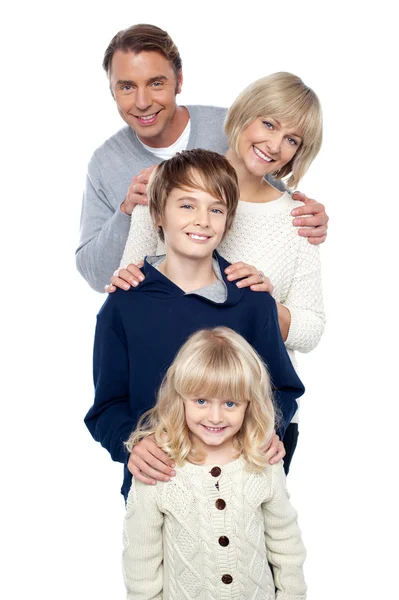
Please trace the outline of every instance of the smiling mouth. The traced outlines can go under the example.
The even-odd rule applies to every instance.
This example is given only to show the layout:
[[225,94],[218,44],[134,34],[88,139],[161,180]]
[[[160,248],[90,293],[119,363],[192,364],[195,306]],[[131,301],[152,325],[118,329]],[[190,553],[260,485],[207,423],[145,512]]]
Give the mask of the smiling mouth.
[[273,162],[274,162],[274,159],[271,158],[262,152],[260,149],[253,145],[253,150],[256,155],[264,161],[268,163]]
[[211,236],[202,235],[193,233],[187,233],[186,235],[191,239],[197,241],[204,242],[212,238],[211,237]]
[[203,428],[207,431],[211,433],[219,433],[225,430],[226,428],[226,426],[222,427],[209,427],[201,424]]
[[149,115],[142,116],[134,115],[133,115],[140,124],[145,125],[149,125],[154,123],[157,119],[157,117],[160,111],[157,112]]

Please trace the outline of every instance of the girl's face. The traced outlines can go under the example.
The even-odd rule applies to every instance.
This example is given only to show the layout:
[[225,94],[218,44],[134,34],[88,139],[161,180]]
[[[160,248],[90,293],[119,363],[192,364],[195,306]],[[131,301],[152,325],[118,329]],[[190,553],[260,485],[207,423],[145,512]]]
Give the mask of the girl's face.
[[240,429],[243,422],[248,401],[232,401],[228,399],[208,398],[208,399],[198,397],[184,401],[186,422],[189,429],[193,436],[193,441],[196,447],[206,452],[211,449],[222,446],[226,448],[232,446],[233,439]]
[[291,161],[300,147],[302,140],[300,133],[295,127],[289,126],[272,118],[258,118],[244,130],[243,130],[239,138],[237,155],[243,162],[246,168],[252,175],[262,177],[266,174],[270,174],[277,171]]

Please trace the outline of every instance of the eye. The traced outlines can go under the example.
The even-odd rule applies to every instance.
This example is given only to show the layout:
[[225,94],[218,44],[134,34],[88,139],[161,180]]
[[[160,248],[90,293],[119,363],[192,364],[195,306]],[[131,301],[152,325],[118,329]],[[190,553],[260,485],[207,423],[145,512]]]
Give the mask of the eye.
[[180,208],[187,209],[191,209],[193,208],[192,205],[188,204],[183,204],[185,205],[181,205]]
[[216,214],[222,214],[223,216],[224,212],[224,211],[220,209],[214,208],[210,210],[212,211],[210,212],[212,212]]
[[133,89],[131,84],[126,84],[121,87],[122,92],[123,91],[131,91]]
[[290,145],[297,146],[298,144],[298,142],[293,138],[287,138],[287,142],[288,141]]
[[268,121],[262,121],[266,128],[270,130],[273,130],[274,128],[273,124]]
[[196,403],[200,406],[204,406],[206,403],[207,402],[206,399],[204,399],[200,398],[196,400]]
[[160,81],[156,81],[152,83],[152,87],[157,88],[161,87],[163,84],[164,83]]
[[236,403],[232,401],[226,401],[225,404],[227,408],[232,408],[236,407]]

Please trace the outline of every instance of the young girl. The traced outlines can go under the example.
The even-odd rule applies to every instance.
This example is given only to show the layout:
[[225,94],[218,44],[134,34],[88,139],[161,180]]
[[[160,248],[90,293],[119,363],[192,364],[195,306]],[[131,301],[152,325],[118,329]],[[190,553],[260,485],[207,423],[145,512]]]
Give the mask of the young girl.
[[[257,267],[253,269],[253,275],[239,285],[250,285],[254,290],[266,275],[271,281],[270,290],[277,303],[280,329],[291,359],[295,367],[294,351],[309,352],[318,344],[324,329],[325,320],[322,293],[319,247],[309,244],[306,237],[300,237],[292,223],[291,211],[303,204],[293,200],[289,193],[280,191],[264,177],[274,176],[277,180],[282,179],[290,186],[297,186],[319,151],[322,139],[322,113],[317,95],[298,77],[290,73],[275,73],[254,82],[240,94],[227,113],[225,128],[229,146],[226,156],[236,169],[240,190],[240,201],[232,228],[219,247],[219,253],[231,263],[242,260]],[[147,206],[137,205],[132,214],[131,226],[121,265],[125,266],[140,260],[147,254],[163,254],[163,250],[153,226]],[[283,441],[286,449],[285,468],[287,473],[295,449],[298,435],[298,415],[294,416]],[[131,264],[128,271],[121,268],[118,278],[111,278],[118,286],[130,281],[133,273],[142,274]],[[237,266],[231,265],[229,278],[233,280],[251,274],[243,268],[237,272]],[[152,464],[153,460],[151,452],[141,457]],[[131,457],[132,463],[136,452]]]
[[220,599],[305,600],[306,588],[302,569],[305,556],[296,514],[288,499],[282,462],[269,466],[259,448],[270,435],[276,423],[268,376],[265,366],[254,350],[240,335],[224,326],[209,330],[201,330],[192,335],[182,347],[167,372],[159,392],[156,406],[142,417],[127,444],[128,449],[145,437],[154,435],[156,442],[177,464],[176,475],[170,482],[150,486],[134,480],[128,497],[124,533],[124,573],[128,600],[178,599],[203,600]]

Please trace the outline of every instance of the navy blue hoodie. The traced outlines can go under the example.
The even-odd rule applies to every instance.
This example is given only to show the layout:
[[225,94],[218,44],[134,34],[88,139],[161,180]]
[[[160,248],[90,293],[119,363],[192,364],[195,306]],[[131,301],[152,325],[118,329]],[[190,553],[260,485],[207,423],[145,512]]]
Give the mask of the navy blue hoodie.
[[110,453],[113,460],[125,463],[125,474],[122,491],[126,499],[131,483],[131,476],[126,467],[128,455],[123,445],[135,427],[139,416],[155,404],[157,391],[164,375],[181,346],[192,333],[200,329],[224,325],[241,334],[257,351],[268,366],[277,403],[282,413],[283,420],[278,433],[282,437],[297,408],[296,399],[304,393],[304,388],[293,367],[284,345],[279,328],[276,303],[268,293],[255,293],[248,288],[240,289],[226,279],[224,269],[230,264],[215,252],[227,289],[227,300],[223,303],[217,303],[196,294],[187,294],[146,261],[143,268],[146,280],[127,292],[119,290],[108,296],[97,317],[93,362],[95,391],[95,401],[85,418],[85,422],[95,440],[100,442]]

